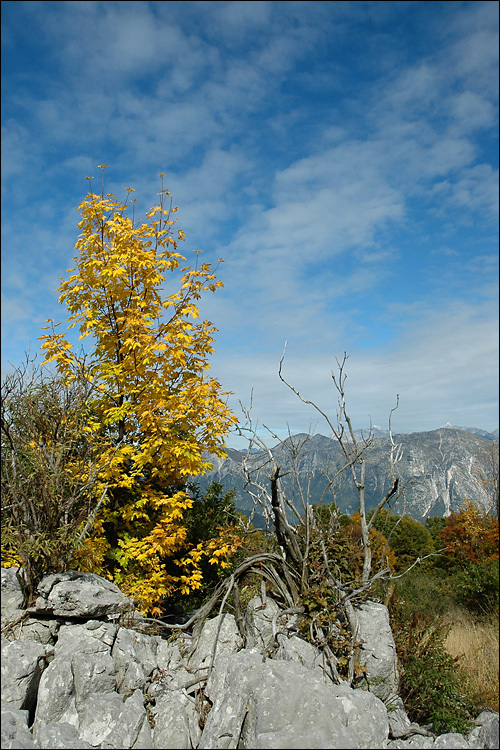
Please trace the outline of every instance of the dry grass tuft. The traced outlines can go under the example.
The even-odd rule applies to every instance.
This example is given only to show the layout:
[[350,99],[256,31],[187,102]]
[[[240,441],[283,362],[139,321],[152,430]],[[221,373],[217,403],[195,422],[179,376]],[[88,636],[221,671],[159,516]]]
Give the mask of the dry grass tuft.
[[456,660],[462,684],[468,696],[483,707],[487,706],[497,711],[499,710],[499,626],[498,615],[487,620],[479,621],[471,615],[462,611],[455,611],[446,617],[453,624],[444,645],[448,651]]

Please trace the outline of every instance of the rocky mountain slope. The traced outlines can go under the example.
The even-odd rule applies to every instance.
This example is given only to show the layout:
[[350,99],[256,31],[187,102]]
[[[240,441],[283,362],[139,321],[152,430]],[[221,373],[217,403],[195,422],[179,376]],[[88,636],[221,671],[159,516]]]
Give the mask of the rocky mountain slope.
[[[447,427],[428,432],[394,435],[395,442],[401,446],[402,456],[396,469],[402,491],[392,508],[392,512],[409,515],[418,520],[434,516],[448,516],[452,510],[457,510],[464,499],[468,498],[485,510],[490,508],[492,501],[491,485],[484,481],[492,477],[495,451],[498,457],[498,442],[471,432]],[[289,471],[295,461],[299,483],[304,491],[308,486],[311,503],[319,502],[331,477],[343,466],[344,458],[336,439],[326,436],[298,434],[271,448],[284,472]],[[236,489],[236,507],[247,516],[252,512],[253,503],[244,486],[243,462],[246,454],[229,448],[227,459],[213,459],[213,470],[199,481],[203,487],[214,481],[220,482],[226,490]],[[367,508],[373,508],[391,487],[390,468],[390,437],[375,437],[367,453],[366,488]],[[352,481],[346,472],[325,496],[323,502],[336,502],[341,511],[350,515],[357,510],[357,493]],[[267,457],[263,452],[250,454],[248,464],[255,479],[269,487],[266,469]],[[299,498],[298,486],[291,473],[283,481],[289,497]],[[253,523],[261,527],[263,519],[258,508]]]

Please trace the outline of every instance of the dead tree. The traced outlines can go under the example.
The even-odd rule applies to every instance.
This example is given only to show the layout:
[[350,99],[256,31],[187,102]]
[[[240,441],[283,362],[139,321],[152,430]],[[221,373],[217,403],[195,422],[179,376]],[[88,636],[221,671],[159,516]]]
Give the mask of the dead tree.
[[303,403],[310,405],[323,417],[340,447],[345,458],[346,463],[339,473],[349,471],[358,494],[360,520],[364,557],[362,579],[363,586],[369,583],[371,575],[372,559],[370,532],[380,512],[390,501],[398,496],[399,484],[399,478],[396,474],[395,469],[402,456],[401,446],[394,442],[392,431],[392,414],[399,406],[399,395],[397,395],[396,406],[390,411],[389,420],[389,432],[391,444],[390,457],[391,487],[384,497],[382,497],[368,521],[365,497],[366,455],[373,441],[373,433],[370,425],[369,435],[360,441],[355,434],[350,417],[347,411],[345,393],[345,365],[348,357],[345,353],[341,362],[337,359],[338,375],[332,373],[331,377],[338,394],[338,407],[336,424],[334,424],[328,415],[316,404],[312,401],[303,397],[296,388],[287,381],[282,374],[282,370],[286,347],[286,343],[279,365],[279,376],[283,383],[294,392]]
[[[290,435],[284,441],[266,427],[268,434],[279,444],[271,450],[252,423],[251,410],[241,406],[246,420],[238,428],[238,433],[248,439],[248,449],[242,464],[246,492],[253,498],[254,507],[260,506],[276,543],[277,553],[249,566],[241,565],[229,584],[238,599],[238,582],[244,574],[251,571],[259,574],[278,592],[287,612],[305,613],[318,588],[318,574],[311,571],[311,556],[313,541],[317,548],[317,529],[319,525],[314,509],[329,493],[333,496],[337,482],[350,475],[358,494],[363,562],[360,580],[346,581],[336,572],[335,561],[329,559],[324,542],[320,542],[322,554],[321,586],[327,589],[332,611],[318,610],[310,619],[310,640],[322,649],[326,656],[332,679],[341,680],[337,667],[338,661],[331,645],[345,634],[340,622],[349,622],[349,663],[346,678],[350,684],[354,680],[357,651],[357,622],[353,604],[361,599],[377,581],[392,574],[387,564],[376,572],[372,572],[372,554],[370,532],[381,509],[398,497],[399,481],[395,469],[401,457],[401,448],[393,441],[391,425],[392,409],[389,418],[389,429],[391,440],[391,486],[368,519],[365,496],[366,455],[373,441],[372,430],[364,440],[356,438],[346,406],[345,391],[345,372],[346,354],[338,366],[338,375],[332,374],[339,405],[336,424],[312,401],[304,398],[282,375],[284,352],[279,367],[279,377],[298,397],[303,403],[311,405],[325,420],[341,449],[344,464],[325,477],[326,481],[320,497],[312,497],[310,476],[304,483],[299,475],[299,461],[310,436],[298,441]],[[286,491],[284,481],[285,477],[294,489]],[[254,453],[256,446],[259,451],[257,460]]]
[[[285,380],[282,371],[284,352],[279,367],[279,377],[304,403],[312,406],[325,420],[341,449],[342,465],[325,476],[325,485],[318,498],[312,496],[311,477],[303,481],[300,475],[299,463],[310,436],[298,440],[290,436],[284,441],[264,426],[268,433],[279,444],[271,449],[252,423],[251,408],[242,407],[245,420],[236,430],[248,440],[248,449],[242,463],[246,491],[254,501],[254,510],[259,505],[268,523],[276,551],[259,553],[243,561],[230,576],[221,583],[211,598],[193,618],[180,629],[194,626],[191,648],[195,649],[204,622],[217,605],[221,614],[231,592],[233,597],[235,617],[243,636],[244,630],[239,591],[245,577],[251,572],[262,579],[264,600],[267,584],[283,608],[277,619],[293,614],[308,621],[309,640],[323,651],[327,672],[332,680],[352,684],[357,676],[359,647],[355,606],[380,579],[391,580],[392,574],[388,564],[384,564],[374,573],[370,533],[381,510],[397,499],[401,489],[396,469],[401,457],[401,448],[393,439],[391,421],[396,405],[389,416],[390,452],[390,489],[379,501],[371,515],[367,513],[365,497],[366,456],[374,439],[371,428],[367,439],[359,440],[356,436],[346,407],[345,388],[345,372],[346,354],[338,366],[338,374],[331,374],[338,396],[337,420],[336,424],[313,402],[305,398]],[[361,576],[356,580],[344,580],[336,567],[336,561],[329,558],[325,539],[318,537],[318,508],[330,493],[334,497],[337,483],[350,475],[358,495],[363,560]],[[267,655],[276,644],[273,640],[264,651]],[[340,647],[344,652],[341,663],[338,653]],[[273,625],[273,633],[278,634],[277,621]],[[286,478],[292,490],[284,485]]]

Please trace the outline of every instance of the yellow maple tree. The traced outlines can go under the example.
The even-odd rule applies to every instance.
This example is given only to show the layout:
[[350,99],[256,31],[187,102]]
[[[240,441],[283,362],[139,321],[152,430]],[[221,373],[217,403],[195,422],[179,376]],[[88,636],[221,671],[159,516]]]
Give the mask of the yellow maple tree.
[[[48,333],[40,337],[46,362],[54,362],[59,372],[70,379],[78,373],[94,384],[93,411],[96,422],[87,429],[95,433],[97,422],[103,442],[101,471],[95,487],[96,498],[105,495],[105,500],[95,518],[92,533],[72,561],[109,577],[139,601],[142,610],[154,611],[162,597],[177,589],[184,593],[201,586],[198,549],[178,560],[179,575],[166,574],[164,562],[183,549],[187,537],[182,515],[193,502],[185,487],[186,480],[210,469],[206,454],[224,455],[224,438],[236,420],[226,405],[220,383],[208,374],[216,329],[210,321],[200,320],[199,299],[204,292],[214,292],[222,286],[210,264],[186,265],[186,257],[178,251],[178,244],[185,239],[182,230],[175,231],[171,196],[162,186],[159,202],[139,221],[134,220],[135,200],[120,202],[114,195],[89,193],[79,207],[82,218],[78,225],[81,231],[76,244],[76,267],[68,270],[69,278],[60,280],[59,301],[69,310],[68,331],[78,326],[81,339],[91,339],[93,348],[84,356],[77,355],[65,332],[59,334],[53,320],[46,321]],[[208,544],[205,553],[216,563],[231,554],[237,539],[230,536],[215,550]],[[164,291],[174,273],[180,274],[173,292]]]

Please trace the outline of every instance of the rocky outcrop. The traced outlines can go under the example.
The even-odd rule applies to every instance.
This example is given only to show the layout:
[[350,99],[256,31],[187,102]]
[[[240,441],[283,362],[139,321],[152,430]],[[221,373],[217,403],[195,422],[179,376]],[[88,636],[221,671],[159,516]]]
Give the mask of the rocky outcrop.
[[46,576],[41,582],[38,588],[40,595],[36,601],[35,609],[37,615],[50,615],[74,619],[83,618],[89,619],[123,613],[134,608],[133,602],[126,597],[115,584],[94,574],[82,573],[70,571],[63,573]]
[[368,601],[357,610],[367,691],[333,683],[325,671],[322,657],[315,647],[298,636],[291,616],[280,616],[279,606],[270,598],[255,597],[247,607],[244,632],[240,633],[233,615],[223,614],[206,621],[196,644],[192,635],[153,634],[139,614],[131,611],[131,603],[116,587],[98,576],[72,572],[43,579],[34,609],[22,611],[19,583],[12,570],[2,571],[2,748],[120,748],[134,750],[153,748],[256,748],[498,748],[498,713],[483,711],[469,736],[449,734],[436,737],[409,721],[398,693],[397,661],[387,613],[383,605]]
[[365,669],[365,679],[369,690],[383,701],[387,700],[398,693],[399,685],[399,675],[395,641],[390,627],[388,610],[383,604],[372,601],[366,601],[355,610],[358,623],[358,638],[361,643],[361,648],[359,662]]
[[225,655],[216,661],[205,691],[212,704],[199,746],[201,748],[333,748],[383,748],[389,733],[387,711],[383,703],[370,693],[335,684],[324,676],[296,662],[275,660],[263,660],[259,650],[253,649]]

